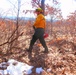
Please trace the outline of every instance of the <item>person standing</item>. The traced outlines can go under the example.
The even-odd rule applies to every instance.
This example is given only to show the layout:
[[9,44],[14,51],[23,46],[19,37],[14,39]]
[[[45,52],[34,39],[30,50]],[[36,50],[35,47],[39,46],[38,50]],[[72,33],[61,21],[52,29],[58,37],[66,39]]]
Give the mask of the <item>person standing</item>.
[[35,12],[37,15],[37,17],[33,26],[34,30],[35,30],[34,35],[33,35],[31,40],[30,43],[29,49],[27,51],[31,53],[33,48],[34,43],[39,39],[40,43],[41,43],[45,50],[42,52],[47,53],[48,53],[48,49],[46,45],[46,43],[44,39],[44,35],[46,26],[46,21],[44,15],[42,14],[43,10],[41,8],[37,8],[35,11]]

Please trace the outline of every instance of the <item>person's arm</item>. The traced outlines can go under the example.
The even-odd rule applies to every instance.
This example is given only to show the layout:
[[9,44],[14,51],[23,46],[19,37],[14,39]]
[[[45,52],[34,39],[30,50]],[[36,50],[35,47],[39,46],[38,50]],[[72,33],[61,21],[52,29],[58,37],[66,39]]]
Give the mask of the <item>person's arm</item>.
[[38,16],[37,17],[34,23],[34,27],[37,27],[39,24],[42,18],[40,15]]
[[33,28],[35,31],[35,26],[33,24]]

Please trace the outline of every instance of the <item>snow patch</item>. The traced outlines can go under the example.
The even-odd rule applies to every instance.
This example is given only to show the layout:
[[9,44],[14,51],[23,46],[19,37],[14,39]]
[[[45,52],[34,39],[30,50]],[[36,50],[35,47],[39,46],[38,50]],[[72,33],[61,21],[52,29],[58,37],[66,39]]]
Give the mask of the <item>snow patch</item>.
[[40,68],[36,68],[36,73],[40,74],[43,70],[42,67],[38,67]]
[[[32,68],[34,68],[34,66],[31,66],[25,63],[19,62],[17,60],[11,59],[9,60],[7,61],[9,62],[2,62],[0,65],[0,75],[8,75],[6,74],[13,75],[18,75],[31,74],[32,72]],[[43,72],[43,68],[42,67],[38,67],[37,69],[36,67],[36,73],[39,74],[42,72]],[[49,71],[49,70],[48,69],[48,71]]]
[[[20,62],[17,61],[13,59],[10,59],[8,62],[4,62],[0,64],[0,66],[1,68],[6,67],[8,68],[1,70],[0,69],[0,74],[3,75],[9,74],[12,75],[17,75],[30,74],[32,73],[32,68],[34,67],[27,64]],[[7,67],[7,63],[9,64]],[[2,65],[3,64],[5,65]]]

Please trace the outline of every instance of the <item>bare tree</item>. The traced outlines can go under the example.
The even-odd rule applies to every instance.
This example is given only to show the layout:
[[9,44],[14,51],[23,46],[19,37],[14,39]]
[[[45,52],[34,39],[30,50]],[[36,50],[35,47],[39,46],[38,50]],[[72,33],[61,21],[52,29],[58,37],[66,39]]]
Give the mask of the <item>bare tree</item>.
[[43,9],[43,15],[45,11],[45,0],[32,0],[31,2],[33,7],[39,7]]
[[7,54],[9,50],[10,51],[15,45],[16,47],[18,43],[18,39],[20,35],[21,37],[22,33],[19,33],[19,20],[20,10],[21,4],[21,0],[17,0],[17,5],[18,3],[17,7],[14,5],[16,4],[14,4],[9,0],[8,1],[14,6],[14,10],[16,7],[17,13],[16,11],[17,14],[15,23],[16,25],[15,24],[16,27],[15,28],[10,35],[8,33],[8,36],[7,41],[1,44],[0,45],[1,46],[8,44],[6,45],[8,45],[7,52]]

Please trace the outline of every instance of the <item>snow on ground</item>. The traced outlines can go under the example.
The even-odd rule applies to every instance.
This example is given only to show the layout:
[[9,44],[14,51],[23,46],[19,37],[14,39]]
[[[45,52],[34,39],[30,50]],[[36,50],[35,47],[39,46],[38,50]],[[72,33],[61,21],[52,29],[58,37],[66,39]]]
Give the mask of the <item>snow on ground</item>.
[[[4,62],[0,64],[0,75],[7,75],[5,74],[13,75],[17,75],[30,74],[32,73],[32,68],[35,66],[31,66],[25,63],[19,62],[13,59],[9,59],[11,60],[8,60],[8,62]],[[43,71],[42,67],[38,68],[36,68],[36,73],[38,73],[38,74]]]

